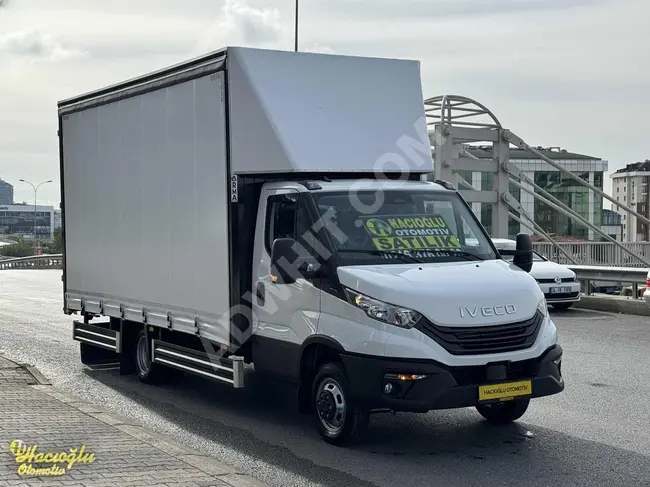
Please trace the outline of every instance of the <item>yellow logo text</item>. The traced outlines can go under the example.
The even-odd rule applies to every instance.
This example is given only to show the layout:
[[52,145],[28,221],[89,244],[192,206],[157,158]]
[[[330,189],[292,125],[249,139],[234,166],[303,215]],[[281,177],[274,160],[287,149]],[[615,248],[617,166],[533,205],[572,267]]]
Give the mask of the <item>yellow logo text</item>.
[[[71,447],[68,451],[39,453],[37,444],[30,446],[19,440],[13,440],[10,445],[9,449],[11,453],[15,458],[16,462],[20,464],[18,468],[18,474],[22,476],[58,476],[63,475],[77,463],[90,463],[94,462],[95,458],[93,453],[86,453],[86,445],[82,445],[79,449]],[[44,468],[43,464],[51,464]],[[38,465],[35,468],[33,464]]]

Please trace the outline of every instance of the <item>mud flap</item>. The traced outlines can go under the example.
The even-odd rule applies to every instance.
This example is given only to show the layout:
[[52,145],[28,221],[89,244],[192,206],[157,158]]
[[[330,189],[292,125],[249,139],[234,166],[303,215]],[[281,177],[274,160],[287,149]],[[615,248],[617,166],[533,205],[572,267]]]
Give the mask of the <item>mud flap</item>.
[[106,365],[116,365],[118,362],[118,355],[120,351],[120,333],[112,329],[77,321],[73,321],[73,339],[80,342],[81,363],[91,366]]

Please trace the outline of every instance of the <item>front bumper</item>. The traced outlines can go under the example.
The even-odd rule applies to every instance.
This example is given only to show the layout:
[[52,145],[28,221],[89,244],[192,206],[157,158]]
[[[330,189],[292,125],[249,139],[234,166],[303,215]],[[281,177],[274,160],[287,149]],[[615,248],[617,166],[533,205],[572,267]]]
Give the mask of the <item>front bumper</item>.
[[[565,388],[561,372],[562,349],[560,345],[554,345],[537,358],[518,362],[499,362],[480,366],[450,367],[434,361],[416,360],[403,360],[392,358],[383,358],[343,354],[342,358],[350,384],[351,393],[356,401],[370,409],[388,409],[407,412],[425,412],[437,409],[471,407],[479,404],[479,386],[526,380],[532,380],[532,392],[529,397],[533,398],[557,394]],[[426,378],[405,381],[389,380],[394,386],[390,395],[384,392],[386,374],[426,375]]]

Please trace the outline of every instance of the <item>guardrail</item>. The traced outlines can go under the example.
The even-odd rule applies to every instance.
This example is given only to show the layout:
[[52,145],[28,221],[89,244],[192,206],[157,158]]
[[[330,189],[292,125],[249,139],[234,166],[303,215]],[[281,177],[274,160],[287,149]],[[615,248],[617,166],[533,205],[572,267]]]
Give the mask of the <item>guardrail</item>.
[[[608,242],[558,242],[557,245],[573,258],[579,265],[600,266],[633,267],[645,267],[645,265],[637,259],[629,255],[612,243]],[[572,265],[565,255],[556,248],[553,244],[546,242],[533,242],[534,250],[554,262],[566,265]],[[626,242],[623,246],[646,259],[650,259],[650,242]]]
[[567,267],[575,272],[579,280],[584,282],[583,291],[587,295],[591,294],[591,281],[605,281],[621,283],[627,283],[632,285],[632,296],[635,298],[641,298],[639,291],[639,284],[646,284],[649,268],[623,267],[589,266],[588,265],[568,265]]
[[41,255],[15,258],[0,260],[0,270],[19,269],[62,269],[62,262],[63,258],[62,254],[49,254],[45,255]]

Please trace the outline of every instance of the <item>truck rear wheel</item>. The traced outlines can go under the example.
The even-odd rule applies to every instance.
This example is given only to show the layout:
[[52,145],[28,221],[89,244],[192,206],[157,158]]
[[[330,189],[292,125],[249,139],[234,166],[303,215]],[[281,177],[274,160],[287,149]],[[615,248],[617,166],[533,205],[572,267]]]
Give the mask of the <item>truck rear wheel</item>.
[[341,445],[346,444],[358,438],[367,428],[369,421],[369,412],[358,406],[350,397],[348,380],[342,366],[334,361],[322,366],[314,380],[312,391],[312,405],[317,424],[317,428],[322,438],[327,442],[334,445]]
[[530,399],[520,399],[506,402],[482,405],[476,406],[477,411],[488,421],[495,424],[507,424],[521,418],[526,411],[529,405]]
[[134,361],[136,372],[140,380],[145,383],[152,384],[161,382],[165,374],[165,370],[159,365],[152,363],[151,358],[150,340],[145,330],[141,330],[137,336],[134,348]]

